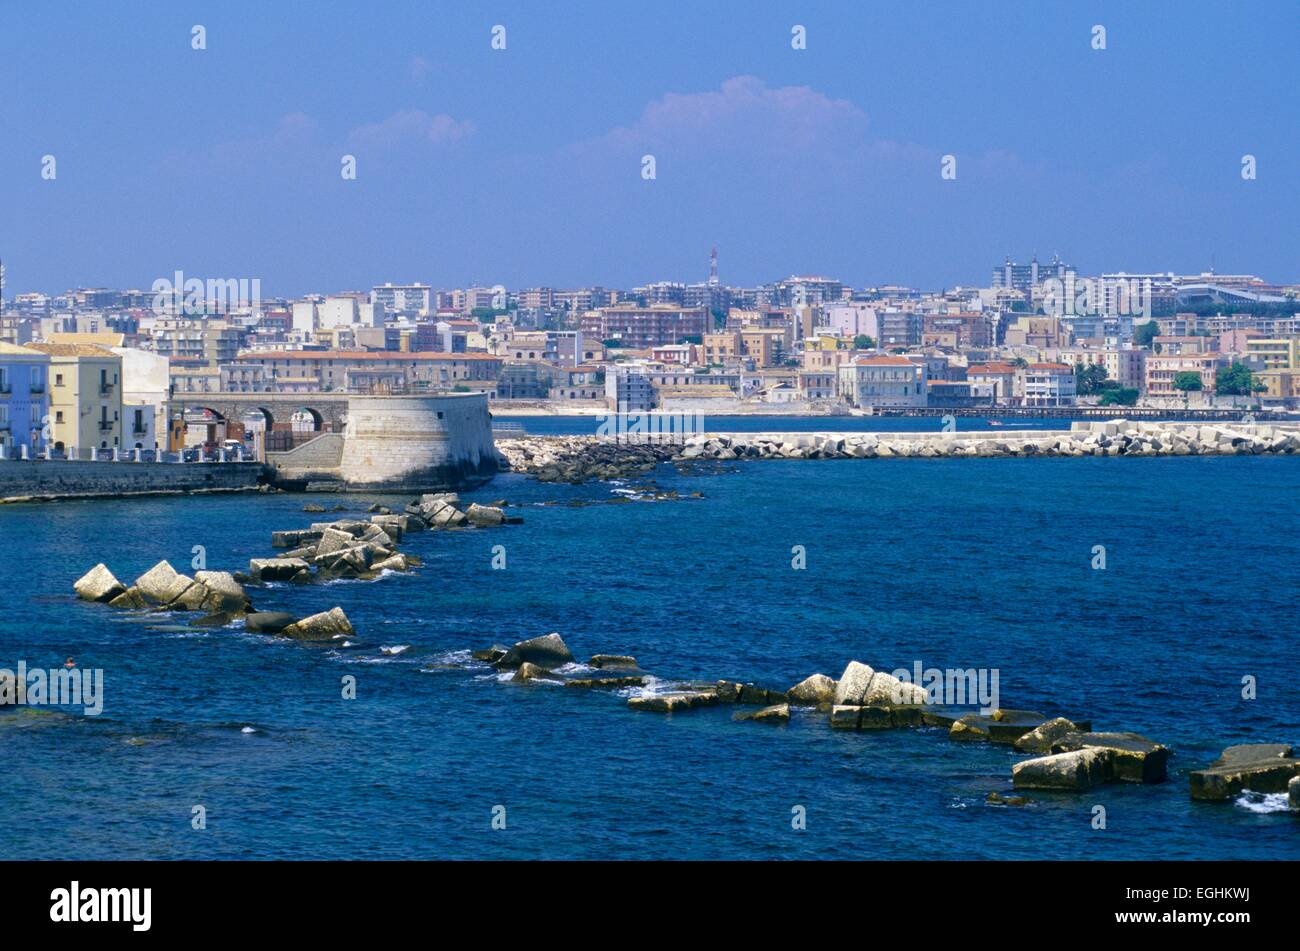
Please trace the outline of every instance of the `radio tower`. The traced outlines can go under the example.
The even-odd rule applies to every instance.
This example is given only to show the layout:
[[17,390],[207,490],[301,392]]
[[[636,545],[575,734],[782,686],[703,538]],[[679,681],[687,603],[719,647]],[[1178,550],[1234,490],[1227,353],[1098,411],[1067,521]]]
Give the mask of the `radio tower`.
[[711,286],[716,286],[719,284],[717,263],[717,249],[715,247],[711,249],[710,258],[710,264],[708,284]]

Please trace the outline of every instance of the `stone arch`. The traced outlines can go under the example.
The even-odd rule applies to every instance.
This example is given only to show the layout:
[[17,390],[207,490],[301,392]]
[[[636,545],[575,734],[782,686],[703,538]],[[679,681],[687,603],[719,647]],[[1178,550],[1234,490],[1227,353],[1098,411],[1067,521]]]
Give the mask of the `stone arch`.
[[297,408],[291,415],[292,428],[296,432],[305,432],[309,431],[318,432],[324,430],[324,418],[321,412],[313,407],[304,405]]

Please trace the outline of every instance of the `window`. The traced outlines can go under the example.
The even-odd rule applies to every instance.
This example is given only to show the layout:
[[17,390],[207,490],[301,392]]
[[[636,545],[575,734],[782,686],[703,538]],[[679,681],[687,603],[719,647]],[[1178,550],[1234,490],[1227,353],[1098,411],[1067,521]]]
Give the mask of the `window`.
[[64,381],[63,380],[63,374],[56,374],[55,383],[56,386],[62,386]]

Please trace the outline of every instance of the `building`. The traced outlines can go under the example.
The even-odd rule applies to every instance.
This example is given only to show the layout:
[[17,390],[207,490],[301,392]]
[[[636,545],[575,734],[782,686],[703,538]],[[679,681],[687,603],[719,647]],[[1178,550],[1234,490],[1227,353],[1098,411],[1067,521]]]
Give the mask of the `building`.
[[881,324],[875,306],[869,303],[854,301],[844,301],[829,304],[823,309],[824,325],[837,335],[852,338],[862,334],[878,341],[881,335]]
[[1172,354],[1153,354],[1146,358],[1144,395],[1149,398],[1184,398],[1184,393],[1173,386],[1174,380],[1182,373],[1195,373],[1200,377],[1203,393],[1212,393],[1215,388],[1217,369],[1226,364],[1226,358],[1218,353]]
[[3,449],[3,458],[33,457],[44,449],[43,430],[49,410],[49,380],[50,356],[33,348],[0,342],[0,445]]
[[1029,294],[1043,282],[1051,277],[1064,281],[1066,273],[1072,269],[1055,255],[1050,263],[1040,264],[1035,255],[1027,265],[1015,264],[1008,255],[1003,264],[994,268],[992,272],[991,287],[1012,289]]
[[421,284],[386,284],[373,286],[370,295],[370,302],[382,313],[406,314],[414,316],[430,312],[433,308],[433,291],[431,285]]
[[612,306],[584,315],[579,324],[583,335],[602,341],[617,340],[619,346],[635,349],[645,349],[661,345],[682,343],[685,338],[701,338],[709,330],[710,316],[706,309],[657,304],[644,307]]
[[47,354],[50,359],[49,411],[54,449],[70,453],[75,450],[82,455],[92,448],[111,449],[122,448],[122,358],[111,350],[90,344],[29,344],[29,348]]
[[122,359],[122,400],[124,448],[165,449],[169,415],[170,381],[170,361],[165,357],[155,353],[127,347],[112,347],[112,351]]
[[618,367],[609,368],[605,378],[605,398],[609,408],[620,413],[636,413],[649,411],[654,408],[656,397],[655,387],[641,367]]
[[1075,371],[1072,366],[1059,363],[1033,363],[1017,371],[1017,387],[1023,406],[1071,406],[1076,402],[1077,392]]
[[973,384],[982,384],[990,387],[993,400],[997,403],[1010,405],[1017,396],[1016,382],[1017,368],[1014,364],[1000,362],[979,364],[970,364],[967,369],[967,380]]
[[838,394],[856,407],[870,407],[889,408],[924,407],[928,404],[926,365],[916,363],[904,357],[880,355],[857,357],[841,366],[838,371]]
[[409,352],[386,351],[252,351],[239,354],[233,363],[243,365],[262,365],[265,375],[277,389],[279,380],[285,377],[298,382],[315,378],[321,392],[369,391],[368,381],[382,384],[386,389],[395,386],[417,389],[436,389],[487,383],[493,390],[503,362],[501,357],[484,353]]

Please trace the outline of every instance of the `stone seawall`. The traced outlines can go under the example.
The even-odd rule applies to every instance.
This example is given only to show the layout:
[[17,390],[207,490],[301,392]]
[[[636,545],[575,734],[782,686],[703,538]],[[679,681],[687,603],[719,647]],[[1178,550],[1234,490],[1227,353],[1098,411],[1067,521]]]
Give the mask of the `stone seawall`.
[[117,496],[246,491],[256,490],[265,476],[265,467],[259,463],[152,463],[45,460],[24,461],[0,460],[0,501],[10,502]]
[[1300,424],[1255,424],[1209,425],[1189,423],[1115,421],[1074,423],[1070,430],[1045,431],[899,432],[837,433],[728,433],[702,434],[686,439],[679,458],[694,459],[780,458],[785,459],[981,457],[1020,456],[1128,456],[1285,453],[1300,453]]
[[398,488],[430,491],[469,488],[489,480],[500,467],[500,458],[494,445],[486,394],[449,394],[423,396],[353,396],[349,400],[339,472],[339,477],[348,489]]

